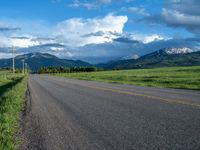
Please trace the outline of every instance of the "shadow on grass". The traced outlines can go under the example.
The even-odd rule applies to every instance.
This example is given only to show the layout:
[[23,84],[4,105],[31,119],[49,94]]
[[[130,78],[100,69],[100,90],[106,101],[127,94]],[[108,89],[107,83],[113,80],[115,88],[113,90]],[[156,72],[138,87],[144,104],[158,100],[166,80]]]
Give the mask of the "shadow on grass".
[[[20,82],[22,81],[23,77],[16,79],[11,82],[4,85],[0,86],[0,99],[4,94],[5,93],[10,89]],[[1,103],[1,102],[0,101],[0,103]]]

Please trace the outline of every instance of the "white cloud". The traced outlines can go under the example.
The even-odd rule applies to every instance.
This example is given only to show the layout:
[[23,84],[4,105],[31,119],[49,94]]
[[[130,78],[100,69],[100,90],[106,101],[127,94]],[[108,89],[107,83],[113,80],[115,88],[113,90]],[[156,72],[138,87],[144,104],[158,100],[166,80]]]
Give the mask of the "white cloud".
[[172,39],[168,37],[164,37],[160,35],[156,34],[143,34],[135,33],[131,32],[133,33],[124,33],[120,36],[123,37],[124,37],[131,41],[132,39],[132,43],[137,43],[137,41],[141,43],[148,44],[146,43],[150,43],[156,41],[163,40],[167,40]]
[[27,47],[39,45],[39,42],[37,41],[33,41],[30,39],[10,39],[10,41],[11,45],[16,47],[27,48]]
[[[6,47],[10,47],[10,44],[8,41],[9,39],[3,36],[0,36],[0,47]],[[9,46],[8,46],[8,45],[9,45]]]
[[146,43],[144,44],[152,42],[162,40],[165,38],[163,37],[162,37],[156,34],[152,34],[154,35],[150,35],[145,37],[144,36],[143,43]]
[[79,8],[80,7],[84,7],[88,9],[92,9],[97,7],[98,6],[94,3],[83,3],[78,0],[74,0],[73,3],[68,5],[68,7]]
[[3,47],[13,47],[11,46],[22,48],[26,48],[32,46],[39,45],[39,42],[37,41],[32,41],[31,39],[27,38],[14,38],[1,36],[0,39],[0,46]]
[[12,57],[12,53],[6,53],[0,52],[0,58],[5,58],[3,59],[10,58]]
[[84,7],[88,9],[93,9],[97,8],[102,5],[106,5],[112,3],[112,0],[95,0],[91,2],[82,2],[79,0],[74,0],[73,3],[69,4],[68,7],[74,7],[75,8]]
[[[71,18],[73,19],[66,20],[58,24],[55,30],[54,36],[58,39],[59,42],[67,44],[69,46],[74,47],[83,46],[89,44],[98,44],[106,42],[111,42],[113,38],[117,38],[117,34],[121,34],[123,33],[123,29],[125,24],[128,20],[127,16],[115,16],[111,14],[108,15],[102,18],[85,19],[79,18]],[[92,35],[95,33],[104,33],[101,35]],[[92,36],[86,36],[84,35],[89,35],[90,33],[91,35]]]
[[[16,31],[10,32],[9,30],[9,34],[0,34],[0,58],[5,58],[10,56],[9,50],[12,45],[19,47],[16,52],[19,54],[31,52],[45,52],[53,54],[59,57],[73,59],[80,59],[92,62],[101,62],[119,58],[123,56],[128,56],[133,54],[137,54],[140,56],[159,49],[164,48],[171,46],[176,47],[184,46],[186,47],[193,48],[199,40],[195,42],[192,40],[170,40],[170,39],[158,34],[142,34],[138,32],[125,33],[123,30],[125,25],[128,20],[128,16],[123,16],[111,14],[106,15],[108,16],[85,19],[81,18],[74,18],[66,20],[55,25],[49,25],[42,21],[38,22],[37,20],[35,23],[27,21],[21,23],[19,22],[12,22],[6,26],[13,27],[19,27],[22,29]],[[176,18],[171,18],[175,20],[179,19],[184,20],[182,19],[189,16],[187,15],[182,16],[178,13],[163,10],[163,15],[170,16],[179,16]],[[194,18],[191,22],[197,21]]]
[[143,7],[127,7],[129,8],[123,7],[122,10],[127,11],[131,13],[140,14],[138,15],[146,16],[150,16],[150,14],[145,11],[147,10]]
[[50,47],[51,51],[57,52],[62,51],[65,49],[61,47]]

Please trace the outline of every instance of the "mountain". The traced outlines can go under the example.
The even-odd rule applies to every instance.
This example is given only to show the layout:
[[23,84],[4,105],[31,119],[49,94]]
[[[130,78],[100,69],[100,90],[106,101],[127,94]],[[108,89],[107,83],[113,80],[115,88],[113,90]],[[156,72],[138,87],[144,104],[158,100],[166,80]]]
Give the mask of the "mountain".
[[184,54],[193,52],[193,50],[189,48],[185,47],[183,48],[168,48],[164,49],[165,52],[170,55],[171,54]]
[[[29,68],[33,71],[36,71],[42,67],[55,66],[72,67],[87,67],[92,65],[88,63],[83,61],[77,60],[73,60],[61,59],[53,55],[46,53],[40,53],[36,52],[38,53],[32,53],[21,55],[15,57],[15,64],[16,68],[22,68],[22,60],[24,60],[26,64],[27,63]],[[0,68],[7,67],[12,67],[12,58],[8,59],[0,59]]]
[[191,49],[181,48],[183,49],[176,49],[172,48],[174,49],[162,49],[157,51],[143,56],[137,59],[123,60],[115,61],[111,61],[107,63],[102,64],[98,64],[97,67],[99,67],[107,69],[122,69],[141,68],[148,68],[163,67],[182,66],[193,66],[200,65],[200,51],[194,52],[193,53]]

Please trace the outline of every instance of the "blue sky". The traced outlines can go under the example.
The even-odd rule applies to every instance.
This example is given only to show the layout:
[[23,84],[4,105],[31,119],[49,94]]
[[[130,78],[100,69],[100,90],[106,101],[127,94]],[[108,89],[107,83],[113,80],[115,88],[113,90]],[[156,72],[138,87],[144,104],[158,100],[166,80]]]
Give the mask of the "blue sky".
[[200,0],[170,0],[166,1],[162,0],[19,0],[7,0],[5,1],[0,1],[0,58],[6,58],[11,56],[10,49],[13,46],[17,48],[17,54],[33,52],[47,52],[63,58],[72,59],[79,59],[94,63],[106,61],[126,56],[135,55],[141,56],[150,52],[155,51],[161,48],[172,47],[187,47],[195,50],[199,50],[200,34],[200,11],[199,13],[200,4]]

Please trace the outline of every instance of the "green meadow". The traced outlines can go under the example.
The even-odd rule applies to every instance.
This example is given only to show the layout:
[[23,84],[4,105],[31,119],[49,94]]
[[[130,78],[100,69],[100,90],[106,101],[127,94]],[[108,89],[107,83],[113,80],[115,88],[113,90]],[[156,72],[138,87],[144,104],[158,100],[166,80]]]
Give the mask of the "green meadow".
[[20,74],[16,74],[14,77],[11,72],[7,71],[0,71],[0,150],[5,150],[16,149],[16,148],[19,143],[19,141],[17,137],[18,129],[19,129],[20,113],[22,112],[24,104],[26,87],[26,78]]
[[84,73],[71,73],[55,74],[58,76],[70,78],[74,78],[84,80],[91,80],[103,82],[119,83],[123,84],[127,84],[143,86],[162,87],[170,88],[191,89],[199,90],[200,88],[200,66],[196,66],[192,67],[172,67],[166,68],[144,69],[123,70],[115,71],[104,71]]

